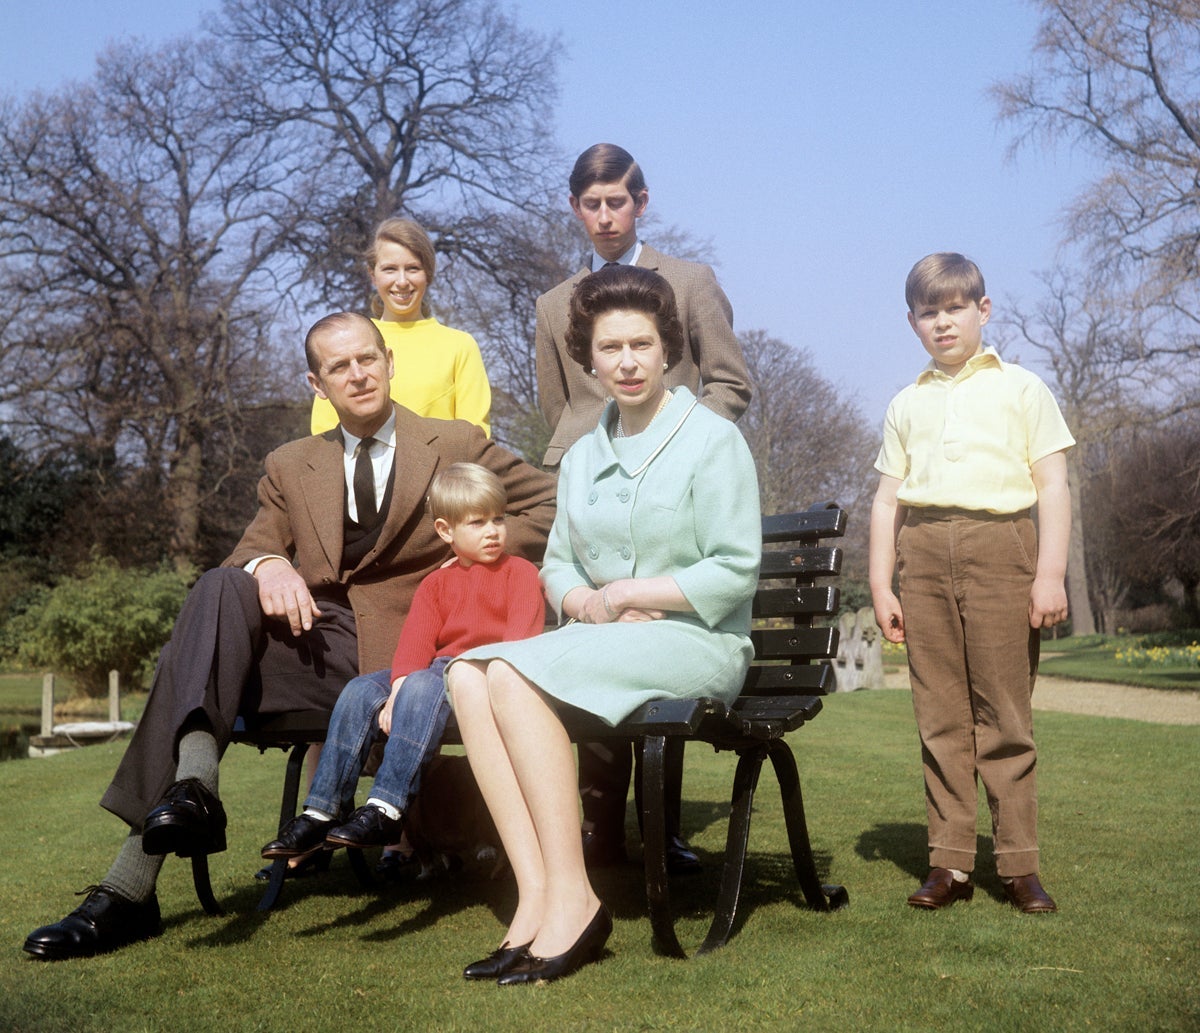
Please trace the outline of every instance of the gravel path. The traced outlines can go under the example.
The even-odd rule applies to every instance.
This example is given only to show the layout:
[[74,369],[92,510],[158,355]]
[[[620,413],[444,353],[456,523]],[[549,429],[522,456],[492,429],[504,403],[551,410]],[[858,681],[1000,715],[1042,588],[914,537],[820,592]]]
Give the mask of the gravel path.
[[[1089,682],[1039,675],[1033,698],[1034,709],[1130,719],[1163,724],[1200,725],[1200,692],[1156,690],[1109,683]],[[906,669],[886,674],[886,687],[908,688],[908,677]]]

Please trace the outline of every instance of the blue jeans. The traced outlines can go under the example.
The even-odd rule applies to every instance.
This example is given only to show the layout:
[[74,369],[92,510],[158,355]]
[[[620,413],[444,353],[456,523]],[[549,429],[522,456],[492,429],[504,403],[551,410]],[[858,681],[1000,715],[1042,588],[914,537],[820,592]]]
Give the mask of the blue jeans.
[[[383,758],[369,796],[385,801],[403,812],[419,788],[421,770],[436,752],[450,712],[442,674],[450,658],[440,657],[428,668],[407,675],[393,705],[391,734],[387,738]],[[336,816],[355,794],[355,788],[372,746],[382,736],[377,719],[391,691],[390,669],[352,678],[339,697],[331,717],[327,736],[305,805]]]

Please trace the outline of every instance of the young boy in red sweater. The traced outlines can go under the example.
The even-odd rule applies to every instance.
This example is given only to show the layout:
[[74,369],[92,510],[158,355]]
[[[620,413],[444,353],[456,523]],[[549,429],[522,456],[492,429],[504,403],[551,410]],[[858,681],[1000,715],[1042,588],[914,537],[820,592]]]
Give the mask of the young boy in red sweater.
[[[299,857],[321,847],[385,845],[399,841],[405,811],[419,789],[421,771],[436,752],[449,715],[442,672],[452,658],[472,647],[528,638],[543,630],[546,608],[536,569],[529,561],[505,553],[505,489],[493,472],[473,463],[455,463],[438,473],[431,484],[428,504],[436,532],[452,548],[456,559],[428,575],[420,584],[401,632],[391,669],[353,678],[340,695],[330,720],[329,731],[303,812],[282,828],[279,838],[263,847],[263,858]],[[367,802],[339,824],[374,742],[387,735],[383,757]]]

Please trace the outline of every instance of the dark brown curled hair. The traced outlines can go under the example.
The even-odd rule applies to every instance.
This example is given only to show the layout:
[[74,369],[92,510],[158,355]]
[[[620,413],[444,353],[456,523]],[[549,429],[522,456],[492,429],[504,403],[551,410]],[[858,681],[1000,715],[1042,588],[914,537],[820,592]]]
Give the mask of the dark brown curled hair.
[[665,279],[651,270],[629,265],[611,265],[586,276],[575,288],[570,301],[566,342],[569,355],[586,370],[592,369],[592,340],[595,322],[601,316],[614,311],[633,311],[642,313],[653,319],[664,348],[668,368],[677,364],[683,354],[684,337],[673,290]]

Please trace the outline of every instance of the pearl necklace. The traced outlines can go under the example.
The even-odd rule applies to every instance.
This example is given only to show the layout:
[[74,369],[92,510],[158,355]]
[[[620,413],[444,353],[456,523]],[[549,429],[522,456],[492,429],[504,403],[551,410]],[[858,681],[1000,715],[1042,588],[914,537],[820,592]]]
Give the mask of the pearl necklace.
[[[654,414],[648,422],[647,429],[672,399],[672,394],[670,390],[665,390],[659,405]],[[623,427],[622,418],[618,409],[618,417],[614,437],[621,438],[626,437]]]

